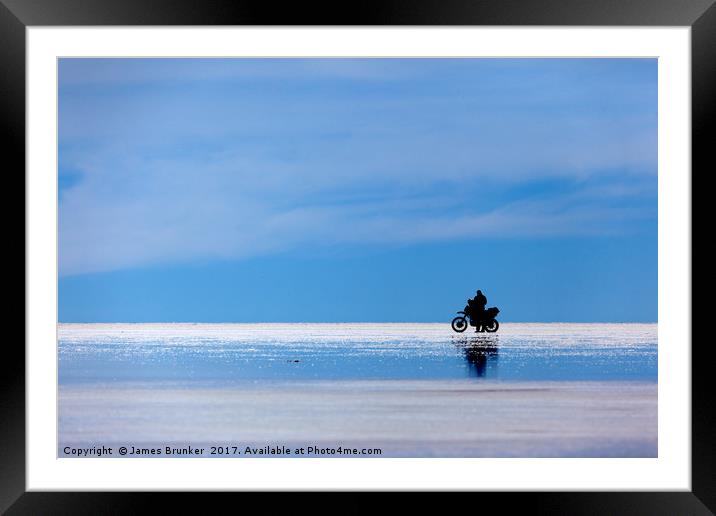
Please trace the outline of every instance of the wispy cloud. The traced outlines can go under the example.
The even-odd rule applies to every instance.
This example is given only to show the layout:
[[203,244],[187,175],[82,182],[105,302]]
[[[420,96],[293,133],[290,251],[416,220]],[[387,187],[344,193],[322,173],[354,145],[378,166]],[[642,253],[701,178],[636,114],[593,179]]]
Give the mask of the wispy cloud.
[[341,244],[398,244],[485,237],[514,238],[605,234],[631,230],[654,217],[656,172],[656,101],[655,64],[647,62],[536,63],[465,60],[450,61],[330,60],[269,61],[243,60],[151,62],[125,60],[70,62],[60,64],[60,177],[74,177],[64,183],[60,205],[60,273],[76,274],[195,259],[248,257],[306,247]]

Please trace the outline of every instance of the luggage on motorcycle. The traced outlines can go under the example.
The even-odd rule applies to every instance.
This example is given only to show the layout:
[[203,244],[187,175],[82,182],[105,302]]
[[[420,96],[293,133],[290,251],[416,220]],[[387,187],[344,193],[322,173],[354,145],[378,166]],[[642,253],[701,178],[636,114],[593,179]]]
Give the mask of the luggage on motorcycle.
[[485,310],[485,315],[487,319],[494,319],[497,315],[499,313],[499,309],[496,307],[492,307]]

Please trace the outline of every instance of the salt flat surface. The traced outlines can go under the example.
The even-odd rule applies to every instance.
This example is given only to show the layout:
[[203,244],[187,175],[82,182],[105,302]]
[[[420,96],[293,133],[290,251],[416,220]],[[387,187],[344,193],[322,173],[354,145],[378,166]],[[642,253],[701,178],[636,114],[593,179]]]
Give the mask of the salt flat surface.
[[65,450],[100,446],[149,448],[190,447],[203,449],[206,457],[212,446],[261,447],[267,446],[380,448],[382,457],[657,457],[657,325],[649,324],[503,324],[497,335],[456,334],[445,324],[61,324],[58,331],[59,415],[58,456],[73,456]]
[[60,389],[60,456],[67,456],[65,447],[98,446],[113,447],[113,457],[120,446],[165,450],[165,446],[203,448],[202,456],[210,456],[212,446],[237,447],[229,456],[242,458],[245,447],[273,446],[331,448],[380,448],[382,457],[657,457],[657,384],[636,382],[508,382],[477,383],[464,380],[402,380],[384,381],[366,380],[362,381],[321,381],[290,383],[282,382],[248,388],[229,387],[188,389],[171,385],[134,384],[88,388],[79,385]]

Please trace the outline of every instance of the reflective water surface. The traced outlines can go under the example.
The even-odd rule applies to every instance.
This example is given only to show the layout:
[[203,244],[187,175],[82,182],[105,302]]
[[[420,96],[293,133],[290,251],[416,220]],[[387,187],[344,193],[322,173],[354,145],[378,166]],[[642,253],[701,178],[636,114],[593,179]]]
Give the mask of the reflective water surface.
[[60,384],[121,381],[231,382],[235,381],[348,379],[459,379],[527,381],[552,380],[630,380],[657,381],[657,324],[552,324],[504,323],[497,334],[454,333],[447,324],[63,324],[59,325],[58,362]]

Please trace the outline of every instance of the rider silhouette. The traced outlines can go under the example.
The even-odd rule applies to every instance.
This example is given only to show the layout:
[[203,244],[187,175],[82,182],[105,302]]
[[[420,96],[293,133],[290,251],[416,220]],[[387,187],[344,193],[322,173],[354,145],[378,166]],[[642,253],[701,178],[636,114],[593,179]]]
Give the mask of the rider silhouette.
[[476,295],[473,299],[477,309],[481,312],[484,312],[486,304],[487,304],[487,299],[484,295],[481,290],[477,290]]
[[487,303],[487,299],[484,295],[481,290],[477,290],[476,296],[468,301],[469,313],[470,317],[475,321],[479,321],[483,319],[485,310],[485,307]]

